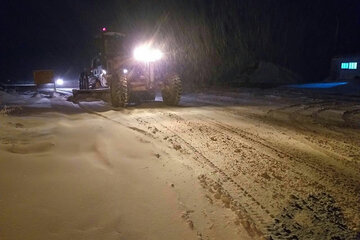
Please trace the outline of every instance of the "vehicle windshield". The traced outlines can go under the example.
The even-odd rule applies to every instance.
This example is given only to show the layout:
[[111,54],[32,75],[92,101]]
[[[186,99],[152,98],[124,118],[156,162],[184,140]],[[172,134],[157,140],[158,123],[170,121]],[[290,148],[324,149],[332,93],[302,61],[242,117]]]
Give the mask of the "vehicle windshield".
[[104,50],[105,56],[110,57],[120,56],[124,54],[123,45],[123,36],[116,34],[112,35],[104,35]]

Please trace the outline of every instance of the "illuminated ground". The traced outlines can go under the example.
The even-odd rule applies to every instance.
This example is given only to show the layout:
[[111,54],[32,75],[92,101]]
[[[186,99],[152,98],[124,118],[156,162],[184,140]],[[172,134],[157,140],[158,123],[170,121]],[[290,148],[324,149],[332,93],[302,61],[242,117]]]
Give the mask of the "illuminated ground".
[[359,238],[360,209],[360,103],[357,98],[325,96],[280,90],[243,90],[228,93],[210,92],[184,95],[180,108],[167,107],[160,102],[146,103],[124,109],[113,109],[103,101],[72,103],[66,101],[66,96],[60,94],[54,98],[35,97],[1,93],[2,104],[10,105],[9,113],[0,115],[0,239],[259,239],[264,238],[283,239],[353,239]]

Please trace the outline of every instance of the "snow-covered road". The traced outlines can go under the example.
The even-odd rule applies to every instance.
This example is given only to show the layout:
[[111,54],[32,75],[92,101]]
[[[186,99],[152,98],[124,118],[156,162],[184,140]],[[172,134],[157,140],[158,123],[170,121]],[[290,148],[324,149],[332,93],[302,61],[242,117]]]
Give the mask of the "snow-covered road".
[[181,107],[167,107],[160,101],[144,103],[124,109],[115,109],[103,101],[73,103],[66,101],[66,95],[58,95],[54,98],[26,95],[12,95],[2,92],[0,98],[3,105],[7,105],[8,113],[0,115],[0,209],[6,209],[0,212],[0,239],[259,239],[263,238],[282,239],[355,239],[359,237],[360,217],[360,102],[355,98],[320,96],[282,90],[258,90],[241,89],[231,92],[210,91],[182,96]]

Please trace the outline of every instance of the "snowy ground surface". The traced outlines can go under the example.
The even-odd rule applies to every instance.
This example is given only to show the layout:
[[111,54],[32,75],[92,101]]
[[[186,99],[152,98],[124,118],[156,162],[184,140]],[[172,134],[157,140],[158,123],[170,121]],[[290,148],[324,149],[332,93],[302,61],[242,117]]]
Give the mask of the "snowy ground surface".
[[240,89],[230,92],[209,91],[202,93],[184,95],[180,107],[168,107],[159,101],[129,107],[125,109],[115,109],[105,102],[99,101],[73,103],[68,101],[66,89],[51,98],[45,95],[35,95],[31,92],[13,93],[0,92],[1,109],[0,118],[0,240],[77,239],[224,239],[355,239],[360,238],[360,99],[355,97],[343,97],[285,89],[269,90]]

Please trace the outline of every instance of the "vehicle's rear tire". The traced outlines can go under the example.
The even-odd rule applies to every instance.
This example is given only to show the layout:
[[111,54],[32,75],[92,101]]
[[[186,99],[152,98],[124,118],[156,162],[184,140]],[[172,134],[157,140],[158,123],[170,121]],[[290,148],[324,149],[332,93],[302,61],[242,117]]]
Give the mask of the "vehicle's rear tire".
[[79,82],[79,89],[88,89],[89,87],[89,83],[88,78],[86,72],[82,72],[80,75]]
[[115,107],[126,107],[128,103],[129,98],[128,85],[127,76],[125,75],[118,75],[120,76],[115,75],[111,81],[110,89],[111,101],[112,105]]
[[181,97],[182,89],[182,83],[180,77],[176,74],[172,74],[167,76],[164,82],[164,87],[161,92],[162,92],[162,94],[163,102],[168,105],[173,106],[177,106],[179,103]]

